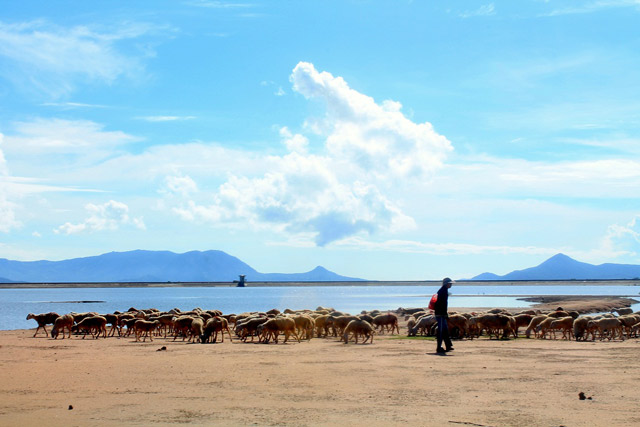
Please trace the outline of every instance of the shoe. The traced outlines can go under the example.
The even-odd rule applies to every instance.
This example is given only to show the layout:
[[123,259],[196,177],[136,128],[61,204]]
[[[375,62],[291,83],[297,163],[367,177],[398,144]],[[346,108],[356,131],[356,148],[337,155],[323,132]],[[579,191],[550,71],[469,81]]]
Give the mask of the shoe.
[[436,353],[438,354],[442,354],[446,353],[445,349],[441,348],[437,348]]
[[447,352],[455,350],[453,347],[450,347],[445,350]]

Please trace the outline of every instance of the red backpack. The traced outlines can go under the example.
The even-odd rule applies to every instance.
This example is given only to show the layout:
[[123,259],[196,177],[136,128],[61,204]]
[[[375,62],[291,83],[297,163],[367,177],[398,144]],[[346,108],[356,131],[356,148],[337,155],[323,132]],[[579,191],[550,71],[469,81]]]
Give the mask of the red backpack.
[[428,307],[428,309],[433,310],[435,309],[435,304],[437,300],[438,296],[437,292],[435,295],[434,293],[430,300]]

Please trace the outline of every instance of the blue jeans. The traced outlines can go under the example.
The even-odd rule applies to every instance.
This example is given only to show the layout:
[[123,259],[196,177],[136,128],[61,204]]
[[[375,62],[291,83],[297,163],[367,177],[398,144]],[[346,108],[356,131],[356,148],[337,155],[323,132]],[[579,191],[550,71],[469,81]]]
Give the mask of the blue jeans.
[[452,348],[452,344],[449,335],[447,316],[443,316],[437,315],[436,318],[438,330],[437,333],[437,347],[438,349],[442,348],[442,344],[444,340],[446,349]]

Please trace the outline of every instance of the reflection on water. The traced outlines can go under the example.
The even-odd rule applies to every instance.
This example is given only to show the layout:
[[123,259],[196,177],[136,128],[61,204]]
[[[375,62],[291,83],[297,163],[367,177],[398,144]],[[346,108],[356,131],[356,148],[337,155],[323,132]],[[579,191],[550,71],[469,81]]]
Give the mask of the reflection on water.
[[[127,310],[131,307],[138,308],[156,308],[162,310],[178,309],[189,310],[198,307],[205,309],[218,309],[226,313],[239,313],[245,311],[264,311],[274,308],[282,310],[289,308],[294,310],[324,306],[351,313],[374,309],[387,310],[402,307],[426,307],[428,298],[437,291],[438,286],[351,286],[256,287],[237,288],[231,287],[180,287],[108,288],[0,289],[0,330],[36,328],[35,320],[26,320],[27,314],[54,311],[59,313],[95,311],[101,313]],[[640,289],[638,285],[614,286],[591,286],[587,285],[563,286],[546,285],[542,286],[470,286],[458,285],[451,289],[450,306],[482,308],[501,307],[526,307],[532,304],[517,298],[539,295],[601,295],[638,297]],[[101,302],[78,303],[74,301],[97,301]],[[640,303],[634,309],[640,309]]]

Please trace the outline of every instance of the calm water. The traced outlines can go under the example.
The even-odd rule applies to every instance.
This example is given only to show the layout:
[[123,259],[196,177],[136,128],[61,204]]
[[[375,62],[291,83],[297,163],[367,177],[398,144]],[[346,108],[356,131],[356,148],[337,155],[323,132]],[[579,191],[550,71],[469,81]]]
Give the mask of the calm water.
[[[188,310],[198,307],[205,309],[218,309],[226,313],[239,313],[245,311],[265,311],[273,308],[284,309],[314,309],[318,306],[332,307],[338,310],[353,313],[375,309],[386,310],[401,307],[415,307],[426,306],[428,298],[437,291],[438,286],[326,286],[284,287],[254,287],[240,288],[226,287],[104,288],[18,289],[0,289],[0,330],[36,328],[35,320],[26,320],[27,314],[54,311],[59,313],[95,311],[101,313],[126,310],[131,307],[167,310],[174,308]],[[520,286],[516,285],[504,286],[458,285],[451,288],[450,307],[525,307],[531,304],[517,299],[520,297],[540,295],[614,295],[640,298],[640,285],[618,285],[597,286],[583,285],[561,286]],[[81,303],[77,301],[101,301],[90,303]],[[636,304],[633,310],[640,310],[640,304]]]

